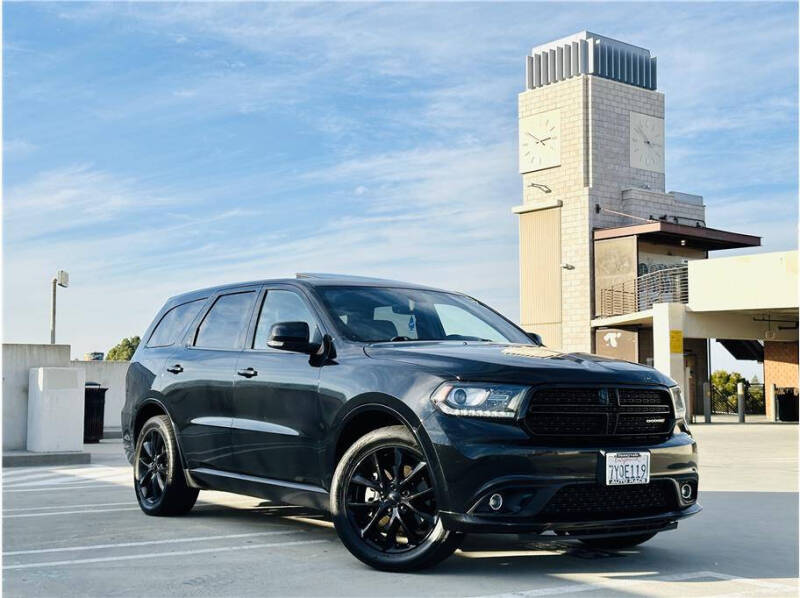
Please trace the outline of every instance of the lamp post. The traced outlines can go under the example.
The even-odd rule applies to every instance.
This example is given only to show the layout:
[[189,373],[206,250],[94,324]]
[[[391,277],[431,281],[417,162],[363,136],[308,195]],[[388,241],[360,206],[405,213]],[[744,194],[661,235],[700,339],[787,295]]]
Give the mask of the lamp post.
[[50,330],[50,343],[55,345],[56,339],[55,333],[56,321],[56,300],[57,286],[61,286],[63,288],[67,288],[69,284],[69,273],[60,269],[52,281],[51,315]]

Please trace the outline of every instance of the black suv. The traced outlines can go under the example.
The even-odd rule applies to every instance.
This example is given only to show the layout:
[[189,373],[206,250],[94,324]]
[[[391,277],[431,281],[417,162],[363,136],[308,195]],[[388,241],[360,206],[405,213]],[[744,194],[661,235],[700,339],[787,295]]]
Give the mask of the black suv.
[[596,547],[619,548],[643,543],[658,532],[675,528],[677,520],[699,512],[696,445],[684,420],[684,404],[675,382],[651,368],[585,354],[563,354],[544,348],[536,334],[528,334],[484,304],[467,296],[405,283],[321,274],[300,274],[297,278],[235,284],[191,292],[169,299],[146,332],[129,368],[122,420],[125,450],[134,467],[136,497],[143,511],[151,515],[181,514],[191,510],[200,489],[222,490],[328,511],[344,544],[356,557],[377,568],[398,571],[428,567],[452,554],[466,532],[508,532],[580,540]]

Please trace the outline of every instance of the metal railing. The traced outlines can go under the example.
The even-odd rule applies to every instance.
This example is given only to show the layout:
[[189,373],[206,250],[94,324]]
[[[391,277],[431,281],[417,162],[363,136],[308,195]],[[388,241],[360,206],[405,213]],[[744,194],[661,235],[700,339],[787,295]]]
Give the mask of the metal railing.
[[[710,388],[711,396],[711,414],[714,415],[724,414],[733,415],[738,413],[738,395],[734,392],[726,392],[712,385]],[[766,412],[765,401],[765,389],[763,383],[745,383],[744,388],[745,410],[746,415],[764,415]]]
[[688,303],[688,266],[684,264],[680,266],[658,270],[618,284],[600,290],[600,304],[597,308],[598,316],[604,317],[628,314],[649,309],[656,303]]

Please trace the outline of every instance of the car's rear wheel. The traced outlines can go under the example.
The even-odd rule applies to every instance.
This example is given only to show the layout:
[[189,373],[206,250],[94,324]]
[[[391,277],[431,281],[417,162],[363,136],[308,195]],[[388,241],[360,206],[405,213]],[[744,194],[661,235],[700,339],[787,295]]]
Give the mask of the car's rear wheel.
[[630,548],[646,542],[654,537],[655,533],[641,534],[636,535],[620,536],[601,538],[584,538],[580,541],[593,548],[604,549],[619,549]]
[[342,457],[336,469],[332,482],[331,503],[334,524],[341,539],[351,553],[365,563],[378,569],[390,571],[411,571],[433,566],[453,553],[458,548],[463,535],[445,530],[438,515],[434,477],[429,465],[410,431],[402,426],[391,426],[368,433],[351,446]]
[[183,472],[176,440],[169,418],[163,415],[150,418],[144,425],[138,436],[134,457],[134,486],[137,499],[142,511],[149,515],[175,515],[187,513],[195,504],[199,491],[188,486]]

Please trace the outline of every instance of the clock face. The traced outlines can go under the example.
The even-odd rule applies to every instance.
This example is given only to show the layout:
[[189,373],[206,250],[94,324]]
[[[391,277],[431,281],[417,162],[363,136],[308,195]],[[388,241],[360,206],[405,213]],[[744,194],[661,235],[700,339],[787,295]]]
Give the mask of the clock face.
[[521,119],[519,125],[519,168],[521,173],[531,172],[560,165],[560,145],[561,141],[560,126],[560,111],[557,109],[537,114]]
[[634,112],[630,112],[630,167],[664,173],[664,120],[659,118]]

